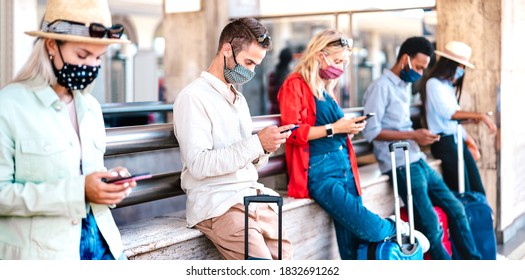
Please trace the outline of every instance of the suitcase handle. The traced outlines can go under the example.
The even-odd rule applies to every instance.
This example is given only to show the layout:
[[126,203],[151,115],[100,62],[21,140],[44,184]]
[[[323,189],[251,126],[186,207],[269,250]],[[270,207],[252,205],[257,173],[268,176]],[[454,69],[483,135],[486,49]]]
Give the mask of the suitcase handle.
[[463,136],[463,128],[459,121],[457,127],[457,141],[458,163],[458,191],[460,194],[465,192],[465,182],[464,161],[464,157]]
[[400,217],[400,204],[398,188],[397,179],[397,170],[395,160],[395,149],[400,148],[404,149],[407,183],[407,205],[409,229],[409,240],[410,244],[415,244],[414,229],[414,223],[413,206],[411,186],[410,162],[409,155],[409,143],[405,141],[398,141],[389,144],[389,148],[391,156],[392,168],[392,179],[393,185],[395,213],[396,235],[396,240],[401,249],[402,245],[402,241],[401,232],[399,231]]
[[389,144],[389,151],[392,152],[397,148],[402,148],[404,150],[408,150],[409,144],[408,142],[398,141]]
[[263,194],[261,195],[245,196],[244,199],[244,205],[248,205],[253,202],[256,203],[275,203],[279,206],[283,206],[283,198],[279,196],[271,196],[267,194]]
[[278,206],[278,259],[282,261],[282,214],[283,198],[280,196],[273,196],[266,194],[259,194],[261,195],[244,196],[245,214],[245,260],[248,260],[248,227],[249,205],[251,203],[276,203]]

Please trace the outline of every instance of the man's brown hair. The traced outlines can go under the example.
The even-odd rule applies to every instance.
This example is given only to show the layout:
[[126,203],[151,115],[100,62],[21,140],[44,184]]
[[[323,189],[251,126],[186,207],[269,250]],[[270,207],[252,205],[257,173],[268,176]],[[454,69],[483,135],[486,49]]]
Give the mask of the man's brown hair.
[[231,43],[234,53],[238,53],[242,50],[247,48],[254,42],[258,43],[261,47],[268,50],[271,49],[272,43],[271,39],[265,26],[261,24],[258,20],[249,17],[247,18],[240,18],[233,21],[226,25],[222,31],[220,36],[218,50],[219,51],[225,43]]

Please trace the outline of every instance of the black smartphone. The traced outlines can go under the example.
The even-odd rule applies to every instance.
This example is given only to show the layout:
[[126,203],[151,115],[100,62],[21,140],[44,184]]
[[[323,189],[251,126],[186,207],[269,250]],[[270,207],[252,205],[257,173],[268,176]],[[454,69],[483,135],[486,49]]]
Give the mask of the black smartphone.
[[299,125],[295,125],[293,128],[286,130],[285,130],[280,133],[284,133],[295,130],[296,129],[300,126]]
[[108,184],[122,184],[126,182],[144,180],[142,179],[147,179],[152,177],[151,173],[139,173],[141,174],[137,174],[126,177],[120,177],[112,179],[108,179],[110,180],[103,178],[105,179],[101,180]]
[[363,123],[364,121],[365,120],[366,120],[376,115],[374,114],[376,113],[369,113],[365,116],[366,118],[365,119],[357,122],[355,123]]

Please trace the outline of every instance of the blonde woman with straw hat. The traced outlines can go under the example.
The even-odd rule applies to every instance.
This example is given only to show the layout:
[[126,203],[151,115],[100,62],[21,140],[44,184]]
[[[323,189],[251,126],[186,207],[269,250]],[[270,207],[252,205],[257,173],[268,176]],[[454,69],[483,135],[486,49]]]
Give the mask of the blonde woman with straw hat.
[[[447,185],[453,190],[458,191],[458,185],[457,127],[460,120],[469,120],[477,123],[481,121],[486,125],[490,133],[494,133],[498,130],[488,113],[469,112],[462,110],[459,104],[459,99],[461,95],[466,68],[472,68],[476,67],[470,61],[472,50],[467,44],[457,41],[452,41],[447,43],[443,51],[434,51],[440,56],[434,67],[430,70],[427,80],[423,82],[424,88],[422,98],[424,105],[426,126],[434,133],[441,135],[440,141],[434,142],[431,146],[431,152],[434,157],[442,160],[443,177]],[[483,183],[475,160],[479,157],[478,150],[473,139],[464,132],[464,146],[471,149],[464,149],[466,189],[485,194]]]
[[37,38],[29,59],[11,83],[0,91],[0,233],[0,259],[125,259],[121,237],[108,206],[121,202],[136,185],[134,181],[122,184],[105,184],[104,180],[129,174],[126,168],[118,167],[108,171],[104,166],[103,157],[105,150],[105,128],[100,105],[89,90],[98,73],[102,56],[106,53],[109,44],[129,42],[120,38],[123,32],[123,25],[112,25],[107,0],[85,0],[79,1],[49,0],[47,6],[41,30],[26,33]]

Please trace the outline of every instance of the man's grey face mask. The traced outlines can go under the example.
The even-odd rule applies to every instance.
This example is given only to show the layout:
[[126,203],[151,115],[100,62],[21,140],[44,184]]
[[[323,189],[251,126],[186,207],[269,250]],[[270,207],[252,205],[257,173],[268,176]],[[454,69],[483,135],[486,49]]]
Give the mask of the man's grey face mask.
[[231,84],[243,84],[247,82],[253,78],[255,74],[255,72],[248,69],[242,65],[238,64],[236,60],[235,55],[233,51],[233,46],[232,48],[232,52],[234,60],[236,65],[232,69],[228,69],[226,65],[226,58],[224,55],[224,76],[226,81]]

